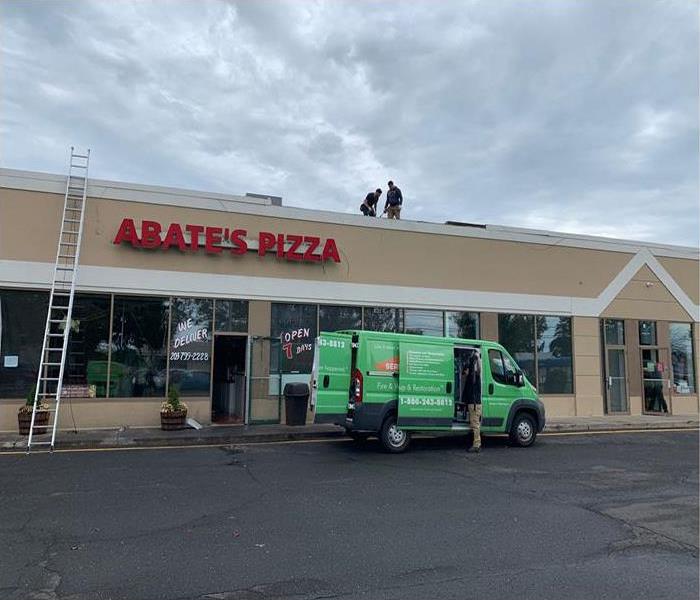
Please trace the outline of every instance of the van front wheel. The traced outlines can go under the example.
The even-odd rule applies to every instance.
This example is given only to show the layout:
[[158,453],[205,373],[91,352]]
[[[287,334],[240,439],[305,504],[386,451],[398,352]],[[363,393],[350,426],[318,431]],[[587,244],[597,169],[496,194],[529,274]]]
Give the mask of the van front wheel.
[[410,434],[397,426],[395,415],[391,415],[385,419],[380,432],[380,440],[385,450],[391,453],[400,453],[404,451],[408,448],[410,441]]
[[527,412],[519,412],[514,419],[509,434],[510,441],[513,445],[523,447],[531,446],[534,442],[537,435],[537,431],[534,419]]

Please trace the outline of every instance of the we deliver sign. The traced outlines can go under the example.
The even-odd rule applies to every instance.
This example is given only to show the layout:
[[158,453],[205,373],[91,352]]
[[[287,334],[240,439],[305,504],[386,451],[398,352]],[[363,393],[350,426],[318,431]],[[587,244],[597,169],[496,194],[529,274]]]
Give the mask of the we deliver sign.
[[250,251],[255,251],[260,258],[272,252],[278,257],[290,261],[319,263],[329,261],[340,263],[339,253],[334,239],[311,236],[261,231],[255,236],[249,236],[248,230],[225,227],[217,227],[189,224],[170,223],[167,227],[155,221],[144,220],[138,225],[131,218],[124,218],[113,241],[115,245],[127,244],[137,248],[166,250],[174,248],[181,252],[198,252],[202,247],[207,254],[219,254],[226,252],[232,255],[243,255]]

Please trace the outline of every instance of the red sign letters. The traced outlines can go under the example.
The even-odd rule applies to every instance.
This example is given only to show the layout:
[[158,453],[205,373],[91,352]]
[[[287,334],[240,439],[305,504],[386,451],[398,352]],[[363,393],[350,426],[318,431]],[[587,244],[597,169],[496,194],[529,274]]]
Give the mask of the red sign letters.
[[132,218],[124,218],[112,243],[119,245],[126,243],[137,248],[169,250],[172,246],[182,252],[192,251],[197,252],[203,246],[208,254],[220,254],[226,250],[233,255],[242,255],[248,252],[257,250],[257,254],[261,257],[270,252],[274,252],[278,258],[284,258],[289,261],[308,262],[324,262],[330,260],[339,264],[340,256],[334,239],[330,238],[323,240],[319,237],[267,232],[263,231],[259,232],[257,240],[248,238],[248,230],[187,224],[183,227],[177,223],[172,223],[165,229],[157,221],[143,220],[139,229]]

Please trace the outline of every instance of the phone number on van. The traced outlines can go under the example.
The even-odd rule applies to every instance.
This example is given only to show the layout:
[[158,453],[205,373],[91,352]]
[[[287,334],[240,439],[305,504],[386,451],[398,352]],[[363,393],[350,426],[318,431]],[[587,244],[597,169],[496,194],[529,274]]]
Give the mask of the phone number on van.
[[400,400],[400,404],[406,406],[433,406],[437,407],[448,406],[452,406],[452,400],[449,398],[430,398],[408,397],[402,397]]

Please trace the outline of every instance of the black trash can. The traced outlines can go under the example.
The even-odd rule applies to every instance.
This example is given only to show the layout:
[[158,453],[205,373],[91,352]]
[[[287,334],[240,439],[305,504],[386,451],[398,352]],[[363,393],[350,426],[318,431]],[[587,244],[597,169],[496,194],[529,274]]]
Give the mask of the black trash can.
[[284,388],[286,424],[293,426],[301,426],[305,425],[308,406],[309,392],[309,386],[305,383],[287,383]]

